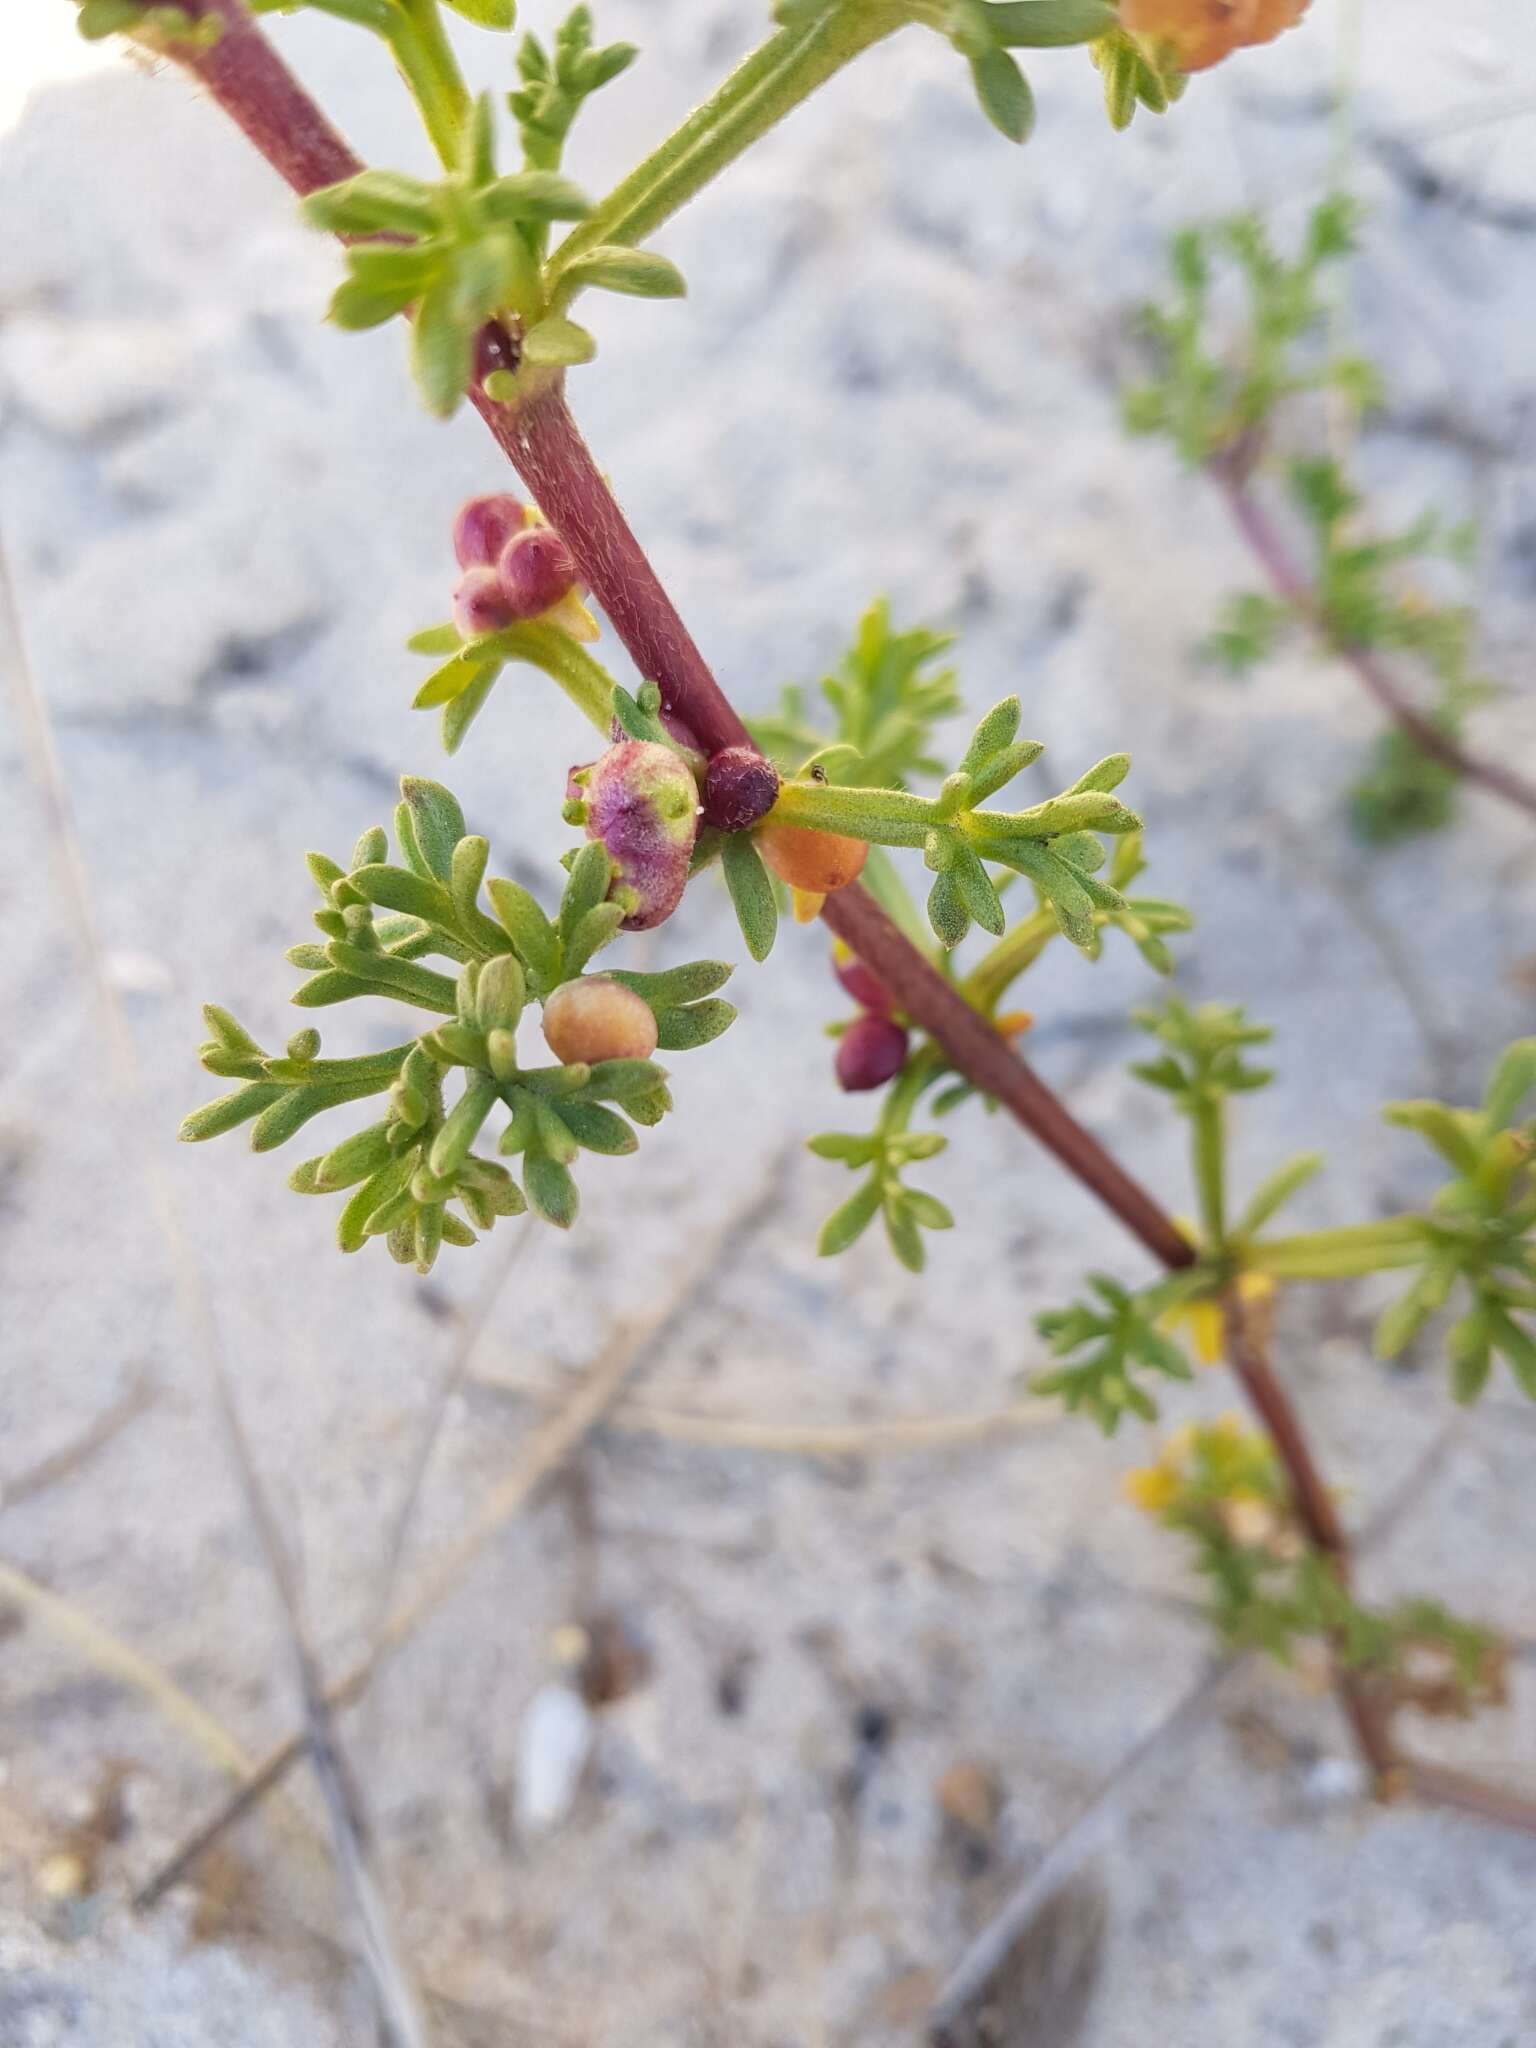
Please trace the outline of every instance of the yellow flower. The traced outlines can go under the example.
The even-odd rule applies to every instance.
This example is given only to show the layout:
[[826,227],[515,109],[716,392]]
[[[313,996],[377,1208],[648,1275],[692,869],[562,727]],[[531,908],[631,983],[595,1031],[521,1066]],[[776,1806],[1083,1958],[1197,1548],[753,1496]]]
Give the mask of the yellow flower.
[[1123,1483],[1126,1496],[1136,1506],[1150,1515],[1161,1515],[1177,1496],[1179,1485],[1178,1475],[1163,1462],[1156,1465],[1134,1469],[1127,1474]]
[[[1224,1331],[1221,1307],[1217,1297],[1207,1296],[1180,1304],[1167,1311],[1161,1320],[1161,1327],[1170,1334],[1177,1334],[1181,1327],[1188,1330],[1192,1351],[1198,1363],[1212,1367],[1221,1361],[1224,1347]],[[1245,1271],[1236,1282],[1237,1293],[1243,1304],[1262,1314],[1274,1296],[1276,1284],[1270,1275]]]

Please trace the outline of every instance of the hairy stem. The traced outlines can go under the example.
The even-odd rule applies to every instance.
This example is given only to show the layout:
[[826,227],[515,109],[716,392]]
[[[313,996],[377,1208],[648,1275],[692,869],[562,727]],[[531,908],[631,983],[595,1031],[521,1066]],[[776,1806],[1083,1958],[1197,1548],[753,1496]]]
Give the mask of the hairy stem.
[[1291,605],[1353,673],[1391,719],[1421,752],[1467,780],[1536,818],[1536,784],[1503,763],[1469,753],[1458,741],[1412,703],[1385,663],[1371,649],[1339,639],[1324,614],[1316,590],[1291,555],[1273,519],[1250,487],[1251,461],[1218,457],[1206,465],[1237,527],[1277,594]]
[[251,18],[241,0],[181,0],[187,12],[198,18],[216,17],[222,22],[222,33],[210,49],[175,52],[262,155],[301,196],[354,175],[365,167],[288,69]]

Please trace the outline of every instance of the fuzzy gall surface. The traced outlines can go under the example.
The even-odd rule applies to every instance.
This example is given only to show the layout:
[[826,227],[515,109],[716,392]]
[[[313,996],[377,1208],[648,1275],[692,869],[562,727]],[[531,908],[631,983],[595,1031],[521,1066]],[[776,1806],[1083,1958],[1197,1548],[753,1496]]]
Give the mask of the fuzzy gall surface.
[[550,1049],[563,1064],[603,1062],[618,1059],[648,1059],[657,1049],[658,1029],[652,1009],[638,993],[604,976],[596,975],[567,982],[556,988],[543,1007],[542,1028]]
[[576,580],[575,566],[569,550],[559,535],[550,527],[533,527],[514,533],[497,558],[497,571],[505,600],[512,618],[519,620],[536,618],[560,602],[570,591]]
[[710,758],[704,783],[704,816],[707,823],[723,831],[738,832],[751,828],[771,810],[778,796],[780,778],[772,763],[754,747],[741,746],[724,749]]
[[688,766],[669,748],[655,742],[628,740],[610,749],[592,765],[581,791],[588,810],[587,835],[604,843],[618,869],[610,895],[628,889],[639,899],[623,921],[625,930],[646,930],[662,922],[677,906],[685,886],[698,823],[698,790]]

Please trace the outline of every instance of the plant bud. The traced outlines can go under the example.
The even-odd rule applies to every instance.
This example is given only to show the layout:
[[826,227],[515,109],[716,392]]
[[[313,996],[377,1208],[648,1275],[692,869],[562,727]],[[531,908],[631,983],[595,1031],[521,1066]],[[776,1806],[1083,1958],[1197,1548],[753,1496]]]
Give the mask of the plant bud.
[[569,593],[576,582],[575,565],[566,544],[554,530],[546,526],[532,526],[513,534],[497,558],[497,572],[505,599],[513,618],[521,620],[534,618],[551,609]]
[[514,614],[506,599],[499,577],[493,568],[481,565],[467,568],[454,591],[452,603],[453,622],[464,640],[472,641],[503,630],[513,622]]
[[785,824],[767,824],[757,832],[755,844],[770,870],[792,888],[813,895],[826,895],[855,881],[863,868],[868,850],[864,842],[841,835]]
[[494,566],[509,540],[525,527],[526,513],[523,504],[511,494],[499,493],[472,498],[461,507],[454,521],[453,542],[456,558],[461,567]]
[[848,1092],[861,1092],[881,1087],[900,1072],[907,1059],[908,1032],[888,1017],[865,1014],[851,1024],[839,1041],[835,1059],[835,1070],[840,1086]]
[[1267,42],[1298,23],[1310,0],[1122,0],[1120,23],[1131,34],[1167,48],[1181,71],[1190,72],[1209,67],[1236,49]]
[[727,832],[747,830],[768,814],[777,798],[780,778],[775,767],[753,746],[737,746],[721,750],[709,759],[704,786],[704,816],[707,823]]
[[688,767],[671,749],[658,743],[628,740],[612,748],[589,767],[582,792],[587,808],[586,836],[602,842],[617,866],[609,897],[627,903],[624,929],[642,930],[660,923],[674,910],[684,890],[697,829],[698,791]]
[[894,1006],[889,993],[865,963],[839,943],[834,949],[832,960],[834,972],[845,991],[866,1011],[877,1016],[891,1016]]
[[592,1064],[615,1059],[647,1059],[656,1051],[658,1035],[655,1017],[648,1004],[634,990],[599,974],[563,983],[550,995],[543,1008],[543,1032],[550,1049],[563,1064]]

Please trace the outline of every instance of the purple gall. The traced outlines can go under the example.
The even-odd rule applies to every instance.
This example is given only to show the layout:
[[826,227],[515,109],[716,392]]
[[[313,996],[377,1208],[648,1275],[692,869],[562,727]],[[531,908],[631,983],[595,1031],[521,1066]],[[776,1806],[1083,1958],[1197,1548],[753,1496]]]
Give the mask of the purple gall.
[[908,1046],[908,1032],[890,1018],[865,1013],[852,1023],[840,1038],[835,1059],[835,1071],[840,1086],[847,1092],[862,1092],[882,1087],[900,1072],[906,1061]]
[[454,591],[452,603],[453,621],[463,639],[472,641],[503,630],[513,622],[514,615],[507,602],[499,576],[493,568],[479,564],[466,569]]
[[704,814],[706,822],[722,831],[737,832],[749,829],[768,814],[778,797],[780,779],[775,768],[754,746],[735,746],[719,751],[709,759],[704,786]]
[[685,889],[698,823],[698,788],[686,764],[668,747],[654,742],[627,740],[607,751],[587,771],[579,789],[586,808],[586,836],[604,843],[617,868],[609,896],[627,904],[624,929],[641,931],[661,923],[676,907]]
[[513,495],[501,493],[473,498],[462,505],[454,521],[453,542],[456,559],[461,567],[494,566],[510,539],[524,529],[527,517],[525,506]]
[[497,571],[512,617],[519,620],[533,619],[552,609],[572,591],[576,581],[575,565],[569,550],[559,534],[547,526],[530,526],[512,536],[497,558]]

